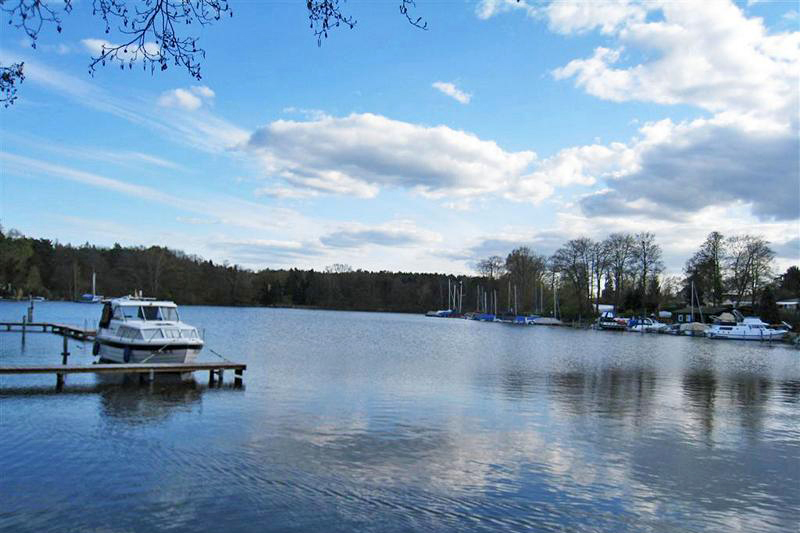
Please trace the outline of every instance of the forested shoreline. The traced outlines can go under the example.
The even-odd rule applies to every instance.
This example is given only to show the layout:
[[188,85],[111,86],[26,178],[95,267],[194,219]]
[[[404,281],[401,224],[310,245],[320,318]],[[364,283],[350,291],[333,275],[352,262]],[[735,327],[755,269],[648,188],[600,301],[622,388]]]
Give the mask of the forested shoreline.
[[343,264],[332,264],[323,270],[277,269],[250,270],[226,263],[218,263],[161,246],[135,247],[62,244],[48,239],[29,238],[12,229],[5,234],[0,227],[0,298],[26,298],[31,295],[56,300],[74,300],[91,291],[92,275],[96,273],[97,295],[122,296],[141,290],[145,295],[172,300],[184,305],[265,306],[418,313],[460,306],[464,311],[493,310],[492,300],[497,299],[497,312],[552,314],[555,304],[561,317],[585,319],[595,315],[593,303],[614,304],[618,310],[636,313],[678,308],[689,303],[691,283],[703,304],[719,304],[726,295],[757,309],[774,306],[775,297],[796,297],[800,291],[800,269],[793,267],[778,277],[772,270],[773,253],[763,239],[750,236],[724,238],[715,231],[686,263],[684,276],[662,276],[661,250],[652,234],[613,234],[599,243],[586,238],[570,240],[548,258],[525,247],[514,248],[506,257],[493,256],[476,263],[476,276],[427,273],[358,270]]

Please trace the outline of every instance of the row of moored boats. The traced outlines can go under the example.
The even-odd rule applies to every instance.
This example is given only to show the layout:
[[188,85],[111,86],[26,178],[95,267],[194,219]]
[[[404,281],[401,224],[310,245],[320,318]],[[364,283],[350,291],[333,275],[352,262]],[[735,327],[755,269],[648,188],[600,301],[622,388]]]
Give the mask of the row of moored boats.
[[614,317],[612,313],[606,313],[598,319],[595,325],[597,329],[616,331],[630,331],[646,333],[663,333],[679,335],[700,336],[716,339],[749,340],[765,341],[780,340],[784,338],[791,329],[787,324],[773,325],[763,322],[759,317],[744,317],[739,311],[735,310],[730,313],[723,313],[713,318],[713,323],[692,322],[673,324],[662,323],[652,318],[626,318]]
[[[723,313],[713,318],[713,324],[698,322],[671,324],[662,323],[653,318],[624,318],[614,316],[613,312],[605,312],[593,325],[594,329],[614,331],[628,331],[644,333],[658,333],[706,337],[716,339],[751,340],[765,341],[782,340],[791,329],[787,324],[773,325],[763,322],[759,317],[744,317],[739,311],[735,310],[730,313]],[[430,311],[425,316],[441,318],[461,318],[489,322],[498,322],[519,325],[563,325],[562,321],[556,318],[533,315],[478,313],[468,313],[462,314],[448,310]]]

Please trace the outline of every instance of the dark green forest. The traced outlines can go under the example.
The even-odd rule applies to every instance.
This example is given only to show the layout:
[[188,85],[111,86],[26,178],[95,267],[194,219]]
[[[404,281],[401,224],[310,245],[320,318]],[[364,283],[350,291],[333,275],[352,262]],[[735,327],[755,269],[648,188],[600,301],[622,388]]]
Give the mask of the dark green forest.
[[[146,295],[175,301],[181,304],[198,304],[240,306],[301,306],[337,309],[412,312],[418,312],[447,306],[447,276],[427,273],[373,272],[351,269],[343,265],[336,265],[324,271],[288,269],[266,269],[256,272],[226,263],[217,263],[163,247],[99,247],[87,244],[77,247],[44,239],[27,238],[12,230],[6,236],[0,231],[0,296],[7,298],[26,298],[31,295],[60,300],[75,300],[85,293],[91,293],[92,273],[96,274],[96,294],[115,296],[128,295],[140,290]],[[473,278],[461,277],[465,287],[477,284]],[[458,278],[451,276],[452,284]]]
[[793,266],[777,277],[771,266],[774,254],[763,239],[751,236],[724,237],[714,231],[694,256],[687,261],[684,277],[662,275],[661,251],[652,234],[611,234],[604,242],[581,238],[568,241],[549,258],[523,246],[513,250],[505,257],[493,256],[476,263],[476,276],[457,276],[445,274],[356,270],[347,265],[333,264],[323,270],[269,269],[254,271],[224,262],[218,263],[161,246],[141,247],[100,247],[87,243],[80,246],[27,237],[12,229],[5,234],[0,226],[0,297],[20,299],[38,295],[53,300],[74,300],[91,291],[93,273],[96,277],[96,293],[107,296],[124,296],[141,290],[144,295],[192,305],[308,307],[329,309],[423,313],[428,310],[453,308],[468,311],[494,311],[493,298],[498,314],[510,311],[551,315],[557,300],[557,315],[567,319],[587,319],[595,315],[593,303],[615,304],[618,311],[636,314],[680,307],[690,302],[690,283],[703,304],[721,304],[723,298],[757,308],[774,309],[776,298],[796,297],[800,291],[800,270]]

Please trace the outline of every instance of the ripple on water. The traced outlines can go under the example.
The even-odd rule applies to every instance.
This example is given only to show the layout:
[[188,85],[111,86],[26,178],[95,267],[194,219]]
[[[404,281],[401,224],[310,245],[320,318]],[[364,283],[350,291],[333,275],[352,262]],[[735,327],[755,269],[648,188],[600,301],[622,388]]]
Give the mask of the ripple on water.
[[[358,531],[622,531],[791,530],[800,511],[798,483],[800,379],[797,352],[776,346],[663,336],[614,334],[543,327],[520,328],[403,315],[186,307],[183,318],[206,329],[209,348],[249,364],[243,390],[209,388],[201,379],[141,387],[134,382],[113,383],[88,376],[69,380],[64,393],[53,394],[51,379],[37,378],[0,381],[0,490],[0,529],[10,531],[293,530]],[[0,363],[50,362],[59,339],[33,335],[23,355],[18,344],[0,335]],[[49,303],[36,310],[81,323],[86,307]],[[17,315],[17,309],[0,302],[0,318]],[[89,362],[87,351],[74,348],[75,362]]]

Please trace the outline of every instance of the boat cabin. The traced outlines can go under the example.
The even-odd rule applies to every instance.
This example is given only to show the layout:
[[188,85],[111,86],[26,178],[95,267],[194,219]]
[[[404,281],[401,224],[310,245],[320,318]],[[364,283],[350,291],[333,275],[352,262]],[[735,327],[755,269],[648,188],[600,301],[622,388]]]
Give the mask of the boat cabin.
[[177,306],[174,302],[125,298],[121,298],[105,303],[102,314],[99,326],[102,328],[107,328],[112,319],[123,322],[132,321],[180,322]]

